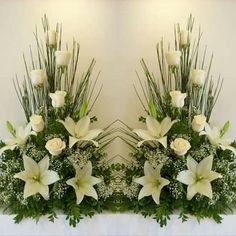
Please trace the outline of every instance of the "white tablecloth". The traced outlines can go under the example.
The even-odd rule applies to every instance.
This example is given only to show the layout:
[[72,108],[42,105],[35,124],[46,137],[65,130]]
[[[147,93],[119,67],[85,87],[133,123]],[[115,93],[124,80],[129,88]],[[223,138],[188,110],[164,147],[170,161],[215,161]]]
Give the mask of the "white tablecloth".
[[69,227],[68,223],[63,215],[60,215],[55,223],[48,222],[47,218],[42,218],[37,225],[33,220],[25,220],[19,224],[13,224],[12,216],[6,215],[0,215],[0,236],[18,235],[27,236],[34,236],[38,235],[49,236],[65,236],[69,235],[78,236],[148,236],[173,235],[177,236],[192,235],[202,235],[206,236],[209,235],[216,236],[221,235],[223,236],[236,235],[236,215],[225,216],[222,224],[217,224],[211,220],[206,220],[202,221],[200,226],[194,218],[190,218],[187,222],[183,223],[179,220],[177,215],[173,215],[167,227],[161,228],[159,226],[153,219],[144,219],[141,215],[127,214],[101,214],[93,217],[92,219],[88,218],[82,220],[80,224],[75,228]]

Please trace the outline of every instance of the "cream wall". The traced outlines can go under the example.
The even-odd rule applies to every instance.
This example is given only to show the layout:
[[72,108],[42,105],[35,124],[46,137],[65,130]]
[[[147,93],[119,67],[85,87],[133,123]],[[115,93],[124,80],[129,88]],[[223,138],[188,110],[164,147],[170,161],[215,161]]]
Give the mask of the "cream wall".
[[[173,24],[177,22],[184,23],[191,12],[196,18],[196,25],[201,24],[204,33],[203,42],[208,44],[209,51],[214,51],[215,56],[213,70],[214,76],[220,73],[224,76],[225,81],[221,96],[214,113],[214,120],[221,124],[228,119],[232,122],[229,136],[236,137],[236,78],[235,73],[236,61],[235,57],[236,53],[236,1],[232,0],[145,0],[63,0],[0,0],[0,85],[0,138],[7,135],[4,124],[7,119],[18,124],[24,122],[24,117],[13,88],[12,77],[17,73],[19,77],[24,74],[24,70],[21,55],[23,51],[28,51],[28,44],[33,44],[34,40],[32,33],[36,24],[40,26],[40,18],[45,12],[50,19],[51,23],[63,22],[65,42],[74,36],[81,43],[81,72],[88,63],[90,58],[95,57],[97,61],[95,72],[102,71],[100,78],[104,88],[96,107],[93,113],[97,115],[99,119],[98,125],[103,127],[113,120],[120,118],[133,127],[139,127],[138,116],[144,114],[133,90],[133,83],[137,82],[135,70],[140,71],[139,61],[140,57],[144,57],[152,70],[156,72],[155,44],[163,36],[169,40],[172,39]],[[118,152],[125,155],[126,150],[122,144],[118,142],[110,150],[111,156]]]

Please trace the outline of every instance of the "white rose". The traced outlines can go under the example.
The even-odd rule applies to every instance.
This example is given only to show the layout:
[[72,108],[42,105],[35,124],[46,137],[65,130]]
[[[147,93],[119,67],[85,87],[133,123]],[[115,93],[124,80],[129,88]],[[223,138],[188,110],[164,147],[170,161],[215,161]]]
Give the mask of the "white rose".
[[33,114],[30,118],[31,128],[32,126],[33,131],[38,132],[39,132],[43,131],[44,127],[44,123],[43,119],[41,115],[37,115]]
[[205,81],[205,71],[203,70],[194,69],[193,71],[192,69],[192,74],[191,79],[193,84],[200,85],[200,86],[204,85]]
[[170,93],[172,106],[174,107],[181,108],[184,106],[184,101],[187,95],[186,93],[182,93],[179,91],[171,91]]
[[44,71],[40,69],[35,69],[37,70],[32,70],[30,73],[31,80],[33,85],[39,85],[43,84],[46,78],[45,75]]
[[45,146],[45,147],[49,152],[51,155],[55,156],[59,155],[62,151],[62,150],[66,148],[66,145],[64,141],[63,141],[59,138],[54,138],[48,141],[47,142]]
[[170,146],[178,156],[182,156],[186,154],[187,152],[191,147],[190,142],[182,138],[177,138],[173,141],[172,141]]
[[180,35],[180,45],[183,45],[181,46],[186,45],[188,44],[190,39],[190,35],[189,31],[185,30],[181,30],[180,33],[179,37]]
[[46,33],[45,37],[46,39],[47,44],[51,46],[52,46],[56,45],[57,41],[57,32],[54,30],[48,30]]
[[198,115],[194,116],[194,118],[192,122],[192,129],[196,132],[200,132],[204,129],[206,122],[206,118],[205,116],[201,114],[202,115]]
[[179,65],[180,63],[181,52],[179,51],[170,51],[165,54],[167,63],[168,65],[175,66]]
[[49,95],[52,100],[52,106],[56,108],[58,108],[64,106],[65,101],[65,97],[67,93],[65,91],[61,91],[57,90],[57,91],[54,92],[56,93],[50,93]]
[[70,60],[70,56],[71,54],[67,51],[57,51],[55,52],[56,60],[56,64],[59,66],[68,66]]

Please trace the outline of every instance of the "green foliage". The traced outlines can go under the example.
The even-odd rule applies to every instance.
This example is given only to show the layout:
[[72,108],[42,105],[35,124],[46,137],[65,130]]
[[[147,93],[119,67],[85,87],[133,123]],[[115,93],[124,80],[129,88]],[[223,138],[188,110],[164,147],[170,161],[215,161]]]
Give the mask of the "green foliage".
[[230,122],[228,120],[224,125],[221,131],[221,137],[223,137],[227,132],[230,126]]
[[86,100],[84,100],[81,107],[79,111],[79,117],[80,119],[86,115],[86,112],[88,105]]
[[7,121],[6,125],[9,132],[10,133],[14,136],[15,136],[16,132],[12,124],[8,121]]
[[153,100],[151,99],[149,102],[149,106],[150,114],[152,117],[157,118],[157,111]]

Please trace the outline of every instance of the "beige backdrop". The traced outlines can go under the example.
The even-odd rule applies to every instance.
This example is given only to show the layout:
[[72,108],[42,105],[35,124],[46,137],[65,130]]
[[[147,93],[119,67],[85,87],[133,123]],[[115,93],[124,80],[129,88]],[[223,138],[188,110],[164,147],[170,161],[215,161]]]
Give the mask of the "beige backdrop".
[[[1,96],[0,103],[0,137],[5,137],[7,133],[4,124],[6,120],[10,120],[14,123],[19,124],[24,122],[24,117],[13,88],[12,79],[16,72],[20,78],[24,73],[24,69],[21,56],[23,51],[27,52],[29,44],[33,44],[34,40],[32,32],[36,24],[41,27],[41,17],[45,12],[53,24],[58,21],[63,23],[65,41],[69,41],[73,36],[81,43],[81,59],[80,72],[84,69],[91,58],[95,57],[97,61],[96,72],[102,71],[100,78],[104,88],[93,114],[97,115],[99,119],[98,126],[104,127],[113,120],[120,118],[134,127],[139,127],[138,116],[144,114],[133,90],[133,83],[137,82],[135,70],[140,71],[139,58],[144,57],[154,72],[156,71],[155,45],[162,36],[170,41],[173,33],[173,24],[177,22],[184,23],[191,12],[196,17],[196,25],[201,24],[204,33],[203,42],[208,45],[209,51],[214,51],[215,56],[213,68],[213,75],[218,76],[219,72],[224,76],[225,81],[221,96],[214,113],[214,121],[223,124],[228,118],[232,123],[229,136],[236,137],[236,78],[235,73],[236,61],[235,57],[236,53],[236,1],[224,0],[131,0],[46,0],[0,0],[0,92]],[[111,156],[118,152],[125,156],[126,146],[117,141],[110,149]]]

